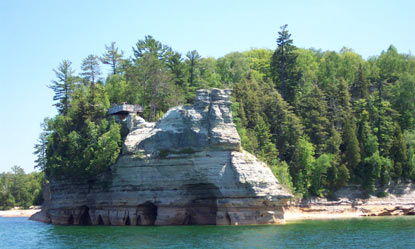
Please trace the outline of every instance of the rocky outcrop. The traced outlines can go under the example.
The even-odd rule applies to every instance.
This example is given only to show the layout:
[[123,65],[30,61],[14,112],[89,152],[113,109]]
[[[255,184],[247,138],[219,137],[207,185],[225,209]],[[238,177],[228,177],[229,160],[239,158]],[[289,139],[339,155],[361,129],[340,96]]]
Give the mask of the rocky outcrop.
[[292,195],[277,182],[270,169],[252,155],[242,150],[238,133],[232,119],[230,107],[230,90],[213,89],[213,91],[199,90],[193,107],[185,105],[170,109],[158,123],[148,123],[139,117],[131,115],[126,118],[124,125],[130,130],[124,141],[122,152],[117,162],[111,167],[111,171],[86,182],[82,180],[55,180],[50,182],[50,197],[41,213],[34,215],[32,219],[55,224],[145,225],[175,225],[198,224],[234,225],[243,224],[270,224],[283,222],[284,215],[283,206]]
[[415,215],[415,185],[412,183],[396,183],[392,182],[389,186],[377,186],[377,196],[373,195],[369,195],[358,185],[349,185],[338,190],[334,193],[337,198],[331,199],[315,197],[311,197],[300,200],[289,201],[284,209],[288,211],[289,219],[292,213],[304,218],[326,218],[368,216],[388,216]]

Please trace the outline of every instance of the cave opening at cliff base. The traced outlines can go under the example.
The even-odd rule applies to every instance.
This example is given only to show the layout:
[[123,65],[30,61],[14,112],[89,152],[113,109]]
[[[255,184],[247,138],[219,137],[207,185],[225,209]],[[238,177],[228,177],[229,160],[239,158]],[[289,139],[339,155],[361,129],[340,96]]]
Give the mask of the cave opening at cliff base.
[[79,220],[79,225],[92,225],[92,223],[89,213],[89,209],[90,211],[89,207],[85,206],[81,207],[81,214]]

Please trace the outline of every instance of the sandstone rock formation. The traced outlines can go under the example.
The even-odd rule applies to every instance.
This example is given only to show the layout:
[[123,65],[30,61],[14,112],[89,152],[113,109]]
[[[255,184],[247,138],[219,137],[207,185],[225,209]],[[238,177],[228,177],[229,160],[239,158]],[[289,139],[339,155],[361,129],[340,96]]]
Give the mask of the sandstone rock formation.
[[292,195],[277,182],[270,169],[252,155],[242,150],[238,133],[232,120],[230,96],[231,90],[214,89],[211,91],[199,90],[193,107],[185,105],[170,109],[158,123],[148,123],[139,117],[131,115],[123,122],[130,131],[125,139],[121,155],[116,163],[111,167],[111,171],[87,182],[80,180],[53,180],[50,185],[50,195],[43,210],[31,219],[57,224],[143,225],[171,225],[204,224],[230,225],[245,224],[269,224],[283,222],[283,206]]

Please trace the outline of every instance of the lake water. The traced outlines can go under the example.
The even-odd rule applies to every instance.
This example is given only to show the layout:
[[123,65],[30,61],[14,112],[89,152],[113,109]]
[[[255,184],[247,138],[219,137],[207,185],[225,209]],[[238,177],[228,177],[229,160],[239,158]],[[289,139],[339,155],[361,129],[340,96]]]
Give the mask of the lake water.
[[146,227],[76,226],[56,226],[30,221],[25,218],[0,218],[0,248],[415,248],[415,217],[410,215],[405,217],[375,217],[354,219],[305,221],[289,223],[282,225],[250,226],[188,226]]

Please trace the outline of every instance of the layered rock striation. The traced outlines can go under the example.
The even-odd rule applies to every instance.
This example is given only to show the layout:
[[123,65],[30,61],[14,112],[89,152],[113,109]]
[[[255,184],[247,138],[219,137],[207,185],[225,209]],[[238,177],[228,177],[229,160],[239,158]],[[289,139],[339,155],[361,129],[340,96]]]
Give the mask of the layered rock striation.
[[279,184],[269,168],[250,154],[241,149],[240,138],[233,122],[230,107],[230,90],[198,90],[194,105],[190,106],[185,105],[170,109],[158,123],[146,122],[138,116],[130,115],[123,121],[129,132],[124,141],[122,152],[117,162],[111,166],[111,171],[98,176],[93,180],[52,180],[50,184],[50,192],[43,210],[39,213],[34,215],[32,219],[55,224],[140,225],[176,225],[199,224],[234,225],[243,224],[270,224],[283,222],[284,215],[283,207],[291,195],[283,186]]

